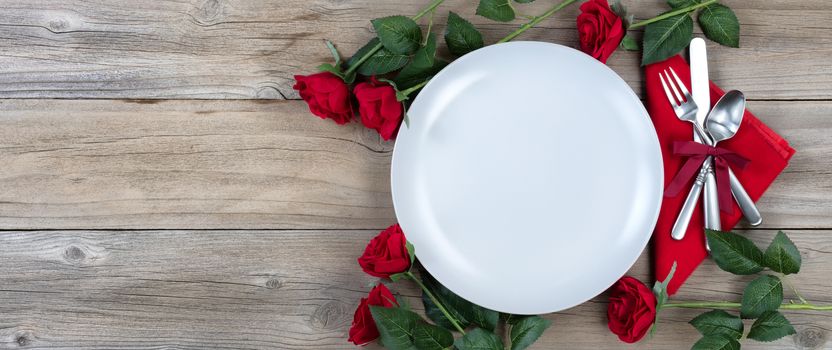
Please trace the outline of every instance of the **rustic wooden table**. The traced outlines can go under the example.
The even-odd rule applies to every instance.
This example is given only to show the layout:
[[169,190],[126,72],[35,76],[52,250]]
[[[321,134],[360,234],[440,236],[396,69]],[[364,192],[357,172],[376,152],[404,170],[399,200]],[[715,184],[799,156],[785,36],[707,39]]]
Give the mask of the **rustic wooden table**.
[[[126,0],[1,0],[0,7],[0,203],[0,242],[0,348],[148,349],[152,348],[347,349],[346,334],[356,305],[373,279],[362,273],[355,260],[370,237],[395,221],[389,190],[389,164],[393,144],[356,124],[343,127],[313,117],[292,89],[293,75],[313,72],[315,66],[330,59],[323,39],[333,39],[348,54],[372,37],[370,19],[386,15],[415,13],[425,1],[229,0],[130,1]],[[803,270],[795,279],[808,300],[832,304],[832,34],[832,4],[827,0],[724,1],[734,8],[742,24],[742,49],[729,49],[709,43],[712,78],[721,86],[743,90],[750,99],[749,108],[799,150],[791,164],[758,204],[766,220],[760,228],[739,230],[762,245],[779,229],[788,231],[803,253]],[[699,336],[687,323],[699,310],[667,310],[655,337],[636,346],[624,345],[606,329],[604,295],[578,307],[547,316],[554,323],[534,349],[688,348]],[[790,312],[799,335],[770,343],[744,342],[750,349],[831,349],[832,315],[814,312]],[[728,275],[707,260],[679,293],[679,299],[739,300],[746,278]],[[575,5],[523,35],[522,40],[541,40],[576,46]],[[512,30],[516,24],[498,24],[474,16],[475,0],[447,0],[438,13],[440,28],[449,9],[474,20],[490,43]],[[639,94],[643,94],[637,53],[617,52],[609,63]],[[666,9],[662,0],[626,1],[638,18],[648,18]],[[650,278],[649,250],[630,272],[645,281]],[[420,309],[416,288],[397,288]],[[553,1],[538,0],[528,12],[536,13]]]

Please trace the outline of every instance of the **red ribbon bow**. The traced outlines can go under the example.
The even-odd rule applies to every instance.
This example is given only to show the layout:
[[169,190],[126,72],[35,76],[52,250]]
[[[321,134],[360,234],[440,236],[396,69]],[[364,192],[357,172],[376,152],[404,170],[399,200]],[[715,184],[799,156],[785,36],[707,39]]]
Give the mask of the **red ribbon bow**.
[[718,200],[721,211],[731,215],[733,211],[733,204],[731,201],[731,196],[729,171],[729,164],[739,169],[744,169],[750,160],[724,148],[714,147],[691,141],[676,141],[673,145],[673,155],[688,156],[687,160],[665,190],[665,196],[672,197],[678,195],[688,182],[696,176],[700,167],[708,156],[713,156],[717,186]]

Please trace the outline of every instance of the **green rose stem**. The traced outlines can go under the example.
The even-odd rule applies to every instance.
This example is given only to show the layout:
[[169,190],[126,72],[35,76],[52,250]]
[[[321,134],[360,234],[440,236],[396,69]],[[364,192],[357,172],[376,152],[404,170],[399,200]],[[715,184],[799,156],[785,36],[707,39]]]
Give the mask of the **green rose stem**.
[[[350,65],[344,74],[346,76],[353,72],[356,69],[363,63],[382,48],[383,46],[380,42],[370,50],[368,52],[352,65]],[[417,14],[411,18],[415,21],[434,11],[444,0],[433,0],[429,5],[424,8]]]
[[[519,28],[502,39],[497,42],[502,43],[512,40],[527,30],[533,27],[545,19],[569,5],[573,3],[577,2],[577,0],[565,0],[540,15],[532,17],[530,21],[524,24]],[[711,0],[712,3],[718,0]]]
[[398,93],[404,96],[408,96],[412,93],[420,89],[426,85],[429,81],[429,79],[428,79],[416,85],[400,92]]
[[[662,305],[662,308],[683,308],[706,309],[741,309],[741,303],[727,302],[670,302]],[[785,310],[805,310],[828,311],[832,311],[832,306],[820,306],[807,303],[803,303],[799,304],[782,304],[778,309]]]
[[653,18],[635,23],[630,25],[628,29],[632,29],[640,27],[678,15],[688,13],[700,8],[710,5],[717,2],[719,0],[709,0],[704,2],[676,10],[668,12]]
[[415,282],[444,315],[457,330],[463,335],[465,335],[465,331],[459,324],[454,317],[452,317],[449,313],[439,301],[419,279],[409,271],[404,272],[404,276],[409,279]]

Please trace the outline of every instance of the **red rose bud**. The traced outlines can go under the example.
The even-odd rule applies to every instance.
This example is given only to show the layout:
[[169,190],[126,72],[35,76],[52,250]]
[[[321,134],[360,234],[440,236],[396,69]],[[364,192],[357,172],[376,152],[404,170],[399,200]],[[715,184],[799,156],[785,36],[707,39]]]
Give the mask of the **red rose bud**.
[[626,33],[622,19],[615,13],[611,9],[607,0],[589,0],[580,6],[581,13],[577,18],[577,27],[579,34],[581,50],[602,62],[604,64],[617,48]]
[[352,104],[350,98],[349,88],[343,80],[330,72],[323,72],[307,76],[295,75],[296,84],[292,87],[299,92],[301,98],[306,101],[311,112],[323,119],[329,118],[333,120],[338,124],[344,124],[350,121],[353,114]]
[[397,100],[395,90],[390,84],[386,83],[380,82],[373,77],[369,82],[363,82],[356,85],[353,91],[359,104],[359,113],[363,124],[368,128],[375,129],[381,136],[385,140],[389,140],[394,137],[403,119],[403,108],[401,102]]
[[399,225],[394,224],[383,231],[369,242],[363,254],[358,260],[359,264],[365,272],[372,276],[383,278],[388,278],[393,274],[401,273],[409,270],[411,262],[406,246],[406,239]]
[[349,332],[349,336],[348,340],[356,345],[364,345],[378,338],[379,334],[370,310],[369,306],[378,306],[389,307],[398,306],[393,295],[387,287],[383,284],[379,284],[371,290],[367,298],[362,298],[358,307],[355,312],[353,321]]
[[648,332],[655,320],[657,300],[650,289],[637,279],[625,275],[611,287],[607,313],[608,317],[608,326],[611,331],[618,336],[620,340],[629,343],[637,342]]

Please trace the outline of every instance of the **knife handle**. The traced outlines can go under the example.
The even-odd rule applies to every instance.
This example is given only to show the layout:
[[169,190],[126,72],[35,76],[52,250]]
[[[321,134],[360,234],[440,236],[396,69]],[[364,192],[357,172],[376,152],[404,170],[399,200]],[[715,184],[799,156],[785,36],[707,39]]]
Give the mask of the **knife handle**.
[[690,190],[682,208],[672,228],[671,237],[676,240],[680,240],[684,238],[686,232],[694,210],[703,187],[706,173],[706,169],[702,167],[693,185]]
[[[705,228],[712,230],[721,230],[720,213],[716,181],[712,165],[712,158],[709,157],[706,161],[707,171],[705,181],[703,197],[704,201],[704,206]],[[705,246],[707,251],[711,251],[706,237],[705,239]]]
[[746,191],[731,169],[729,168],[730,187],[733,195],[745,217],[752,226],[756,226],[762,224],[762,218],[760,213],[755,204]]

